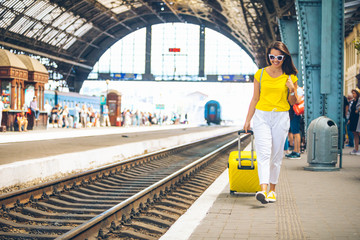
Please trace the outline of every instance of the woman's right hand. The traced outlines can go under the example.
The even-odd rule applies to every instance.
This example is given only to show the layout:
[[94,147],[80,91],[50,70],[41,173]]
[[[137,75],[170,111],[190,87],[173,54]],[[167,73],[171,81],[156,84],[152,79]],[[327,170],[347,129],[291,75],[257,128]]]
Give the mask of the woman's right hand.
[[243,128],[245,132],[246,134],[249,129],[250,131],[250,122],[246,121],[243,127]]

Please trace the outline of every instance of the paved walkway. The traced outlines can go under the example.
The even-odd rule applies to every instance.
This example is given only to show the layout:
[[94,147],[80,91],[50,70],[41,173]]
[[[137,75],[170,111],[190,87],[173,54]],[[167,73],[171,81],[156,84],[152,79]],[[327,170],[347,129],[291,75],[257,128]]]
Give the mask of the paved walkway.
[[[278,199],[276,203],[263,205],[255,200],[254,195],[239,194],[233,195],[229,194],[228,176],[226,171],[193,206],[168,232],[162,239],[178,240],[183,239],[195,240],[230,239],[334,239],[360,239],[360,156],[351,156],[347,153],[352,149],[346,148],[343,154],[343,167],[340,171],[330,172],[318,172],[304,171],[303,167],[308,166],[305,153],[300,160],[284,159],[279,182],[277,187]],[[198,218],[202,215],[201,220],[195,222],[190,220]],[[190,226],[185,222],[191,222]],[[206,205],[210,205],[208,209]]]

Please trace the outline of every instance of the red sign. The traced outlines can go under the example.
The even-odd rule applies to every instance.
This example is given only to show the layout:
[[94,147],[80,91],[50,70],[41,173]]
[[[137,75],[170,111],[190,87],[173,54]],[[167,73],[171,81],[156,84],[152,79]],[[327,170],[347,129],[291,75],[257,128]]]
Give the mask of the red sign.
[[180,48],[169,48],[169,52],[180,52]]

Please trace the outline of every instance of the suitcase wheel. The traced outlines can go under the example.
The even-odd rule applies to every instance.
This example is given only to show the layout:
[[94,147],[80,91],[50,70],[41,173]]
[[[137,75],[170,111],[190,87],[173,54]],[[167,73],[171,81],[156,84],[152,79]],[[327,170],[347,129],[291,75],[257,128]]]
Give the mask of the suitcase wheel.
[[235,193],[235,191],[231,191],[230,189],[230,195],[234,195]]

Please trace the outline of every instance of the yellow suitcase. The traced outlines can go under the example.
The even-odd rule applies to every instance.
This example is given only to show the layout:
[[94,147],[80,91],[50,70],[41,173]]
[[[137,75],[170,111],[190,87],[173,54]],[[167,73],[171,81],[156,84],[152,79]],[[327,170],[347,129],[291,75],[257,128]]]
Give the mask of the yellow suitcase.
[[[241,141],[240,137],[241,133],[245,133],[243,129],[238,132],[239,141],[238,144],[238,151],[234,151],[230,153],[229,160],[228,164],[230,189],[230,194],[233,194],[234,192],[253,193],[261,190],[259,182],[256,157],[256,153],[253,149],[253,132],[250,130],[247,132],[251,134],[251,151],[240,151]],[[239,154],[241,160],[239,163]]]

